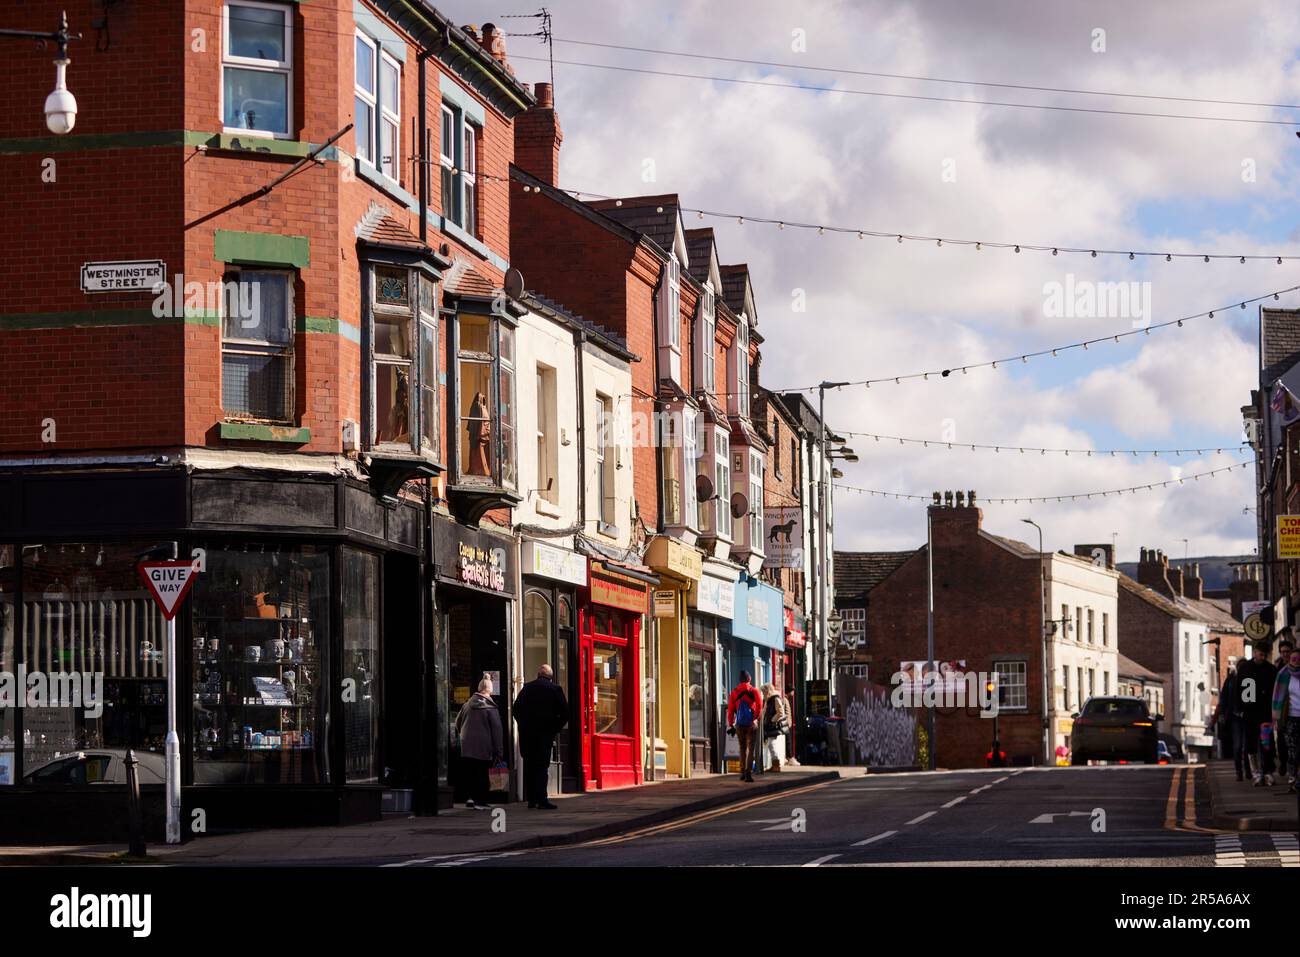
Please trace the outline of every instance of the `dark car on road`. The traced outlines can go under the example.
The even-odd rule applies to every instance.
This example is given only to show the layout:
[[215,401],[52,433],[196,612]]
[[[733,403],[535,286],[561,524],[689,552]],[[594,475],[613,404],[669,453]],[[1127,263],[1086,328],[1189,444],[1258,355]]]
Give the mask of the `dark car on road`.
[[1157,723],[1161,716],[1151,716],[1145,701],[1138,697],[1094,697],[1087,700],[1081,712],[1074,715],[1071,743],[1071,765],[1084,765],[1090,760],[1159,762]]

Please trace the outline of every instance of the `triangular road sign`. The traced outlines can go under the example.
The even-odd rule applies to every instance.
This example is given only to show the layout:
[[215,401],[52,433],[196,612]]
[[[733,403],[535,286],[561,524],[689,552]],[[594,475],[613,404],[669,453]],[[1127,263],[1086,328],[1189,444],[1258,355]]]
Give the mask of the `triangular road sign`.
[[173,620],[177,610],[192,585],[198,572],[192,563],[180,561],[140,562],[138,569],[158,606],[168,621]]

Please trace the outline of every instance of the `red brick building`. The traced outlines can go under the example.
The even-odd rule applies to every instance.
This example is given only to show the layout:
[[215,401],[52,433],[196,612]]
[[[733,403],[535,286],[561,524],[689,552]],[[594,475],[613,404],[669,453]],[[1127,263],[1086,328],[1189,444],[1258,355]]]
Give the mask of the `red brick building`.
[[[934,556],[934,659],[941,663],[963,662],[962,671],[1006,674],[1009,689],[1013,670],[1018,677],[1016,699],[1002,702],[997,726],[1000,742],[1010,764],[1040,764],[1042,752],[1042,577],[1040,553],[1025,544],[985,532],[978,506],[929,506]],[[863,568],[863,584],[856,586],[853,553],[836,553],[837,598],[845,606],[865,607],[865,650],[873,683],[893,688],[892,676],[927,660],[927,549],[923,546],[905,557],[892,553],[868,564],[873,568],[883,565],[878,576]],[[983,767],[993,740],[994,722],[975,707],[936,709],[935,748],[936,767]],[[926,717],[923,709],[916,716],[923,727]]]
[[[514,465],[513,323],[522,308],[501,290],[510,265],[509,170],[514,154],[513,120],[534,101],[508,64],[500,30],[456,27],[424,0],[330,4],[221,0],[112,5],[71,0],[68,21],[88,39],[73,45],[67,81],[81,108],[72,134],[53,138],[41,123],[51,54],[11,44],[6,101],[0,108],[0,174],[7,182],[0,234],[0,342],[12,374],[0,410],[0,598],[18,609],[0,656],[33,663],[49,653],[51,637],[38,618],[21,613],[35,587],[78,659],[105,670],[117,717],[90,723],[69,711],[24,729],[22,712],[0,715],[0,739],[39,738],[0,757],[18,784],[0,794],[21,806],[31,772],[81,774],[61,756],[84,747],[156,749],[166,724],[158,632],[132,567],[141,550],[172,540],[205,563],[179,633],[180,723],[186,801],[205,808],[214,827],[377,817],[384,792],[429,808],[447,793],[447,726],[455,688],[507,667],[503,652],[517,553],[489,527],[519,495]],[[61,4],[38,2],[10,12],[10,27],[50,30]],[[112,596],[126,603],[93,629],[77,616]],[[87,827],[116,816],[87,795]],[[463,574],[466,549],[492,567],[471,579]]]

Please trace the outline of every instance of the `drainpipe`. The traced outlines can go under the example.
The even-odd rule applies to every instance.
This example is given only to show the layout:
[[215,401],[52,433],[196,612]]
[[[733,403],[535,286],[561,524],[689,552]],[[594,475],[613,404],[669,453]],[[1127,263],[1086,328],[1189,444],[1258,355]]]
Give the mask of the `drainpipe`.
[[417,187],[419,202],[419,237],[421,242],[427,245],[427,221],[429,186],[429,162],[430,134],[427,121],[427,88],[426,61],[431,52],[422,50],[417,56],[418,68],[418,135],[419,158],[417,179],[419,183]]
[[584,345],[588,338],[584,330],[574,330],[575,356],[575,368],[578,412],[577,421],[577,459],[579,480],[578,485],[578,511],[576,523],[585,531],[587,523],[586,503],[587,499],[587,482],[585,444],[587,413],[584,368]]
[[663,512],[664,508],[662,473],[662,458],[658,451],[662,446],[662,436],[659,431],[661,421],[657,415],[662,408],[662,404],[659,398],[659,367],[658,316],[660,296],[666,274],[666,262],[661,267],[652,295],[653,367],[653,392],[652,413],[656,428],[656,448],[655,461],[657,516],[656,531],[660,534],[664,533],[665,527]]

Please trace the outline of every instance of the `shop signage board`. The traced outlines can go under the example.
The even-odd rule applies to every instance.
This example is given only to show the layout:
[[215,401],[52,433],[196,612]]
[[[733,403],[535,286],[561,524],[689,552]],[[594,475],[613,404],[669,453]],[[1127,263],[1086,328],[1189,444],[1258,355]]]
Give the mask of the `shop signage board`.
[[1243,625],[1247,638],[1257,641],[1268,637],[1272,631],[1272,626],[1264,620],[1260,612],[1270,607],[1270,603],[1266,601],[1250,601],[1242,603]]
[[565,582],[580,586],[586,586],[588,582],[588,561],[586,557],[570,550],[541,542],[525,541],[522,550],[523,573]]
[[735,581],[723,579],[704,574],[691,593],[693,606],[699,611],[730,620],[734,615]]
[[702,573],[702,554],[697,550],[666,536],[657,536],[651,543],[646,555],[645,561],[648,566],[656,570],[663,571],[693,581],[698,580]]
[[593,602],[641,614],[648,610],[649,586],[645,583],[618,573],[599,563],[592,562],[590,572],[590,595]]
[[1300,515],[1277,515],[1277,559],[1300,559]]
[[182,561],[143,562],[137,567],[154,600],[168,621],[172,621],[180,604],[192,586],[198,572],[192,563]]
[[801,508],[788,506],[764,508],[764,568],[802,568],[804,561],[803,536],[803,512]]
[[138,291],[152,292],[156,286],[167,281],[165,262],[159,260],[87,262],[81,268],[81,288],[84,294]]
[[434,537],[435,561],[438,567],[438,576],[444,582],[495,594],[508,595],[513,594],[516,554],[513,542],[483,532],[448,524],[437,530]]
[[675,616],[677,608],[676,597],[677,591],[670,589],[655,589],[653,599],[654,618],[671,618]]
[[802,616],[796,617],[793,609],[783,608],[786,648],[801,648],[806,646],[806,637],[803,627],[804,622]]

